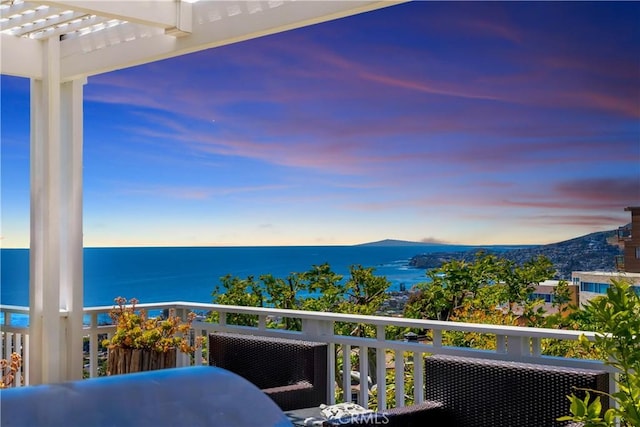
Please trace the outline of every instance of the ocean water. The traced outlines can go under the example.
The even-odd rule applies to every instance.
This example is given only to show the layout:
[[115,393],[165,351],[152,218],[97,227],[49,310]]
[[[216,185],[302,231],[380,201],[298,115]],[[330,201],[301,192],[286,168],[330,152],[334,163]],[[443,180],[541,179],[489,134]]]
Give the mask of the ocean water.
[[[317,246],[289,247],[164,247],[142,248],[84,248],[84,306],[112,305],[115,297],[137,298],[142,303],[170,301],[211,302],[211,293],[222,277],[228,274],[244,278],[251,275],[257,277],[263,274],[271,274],[277,277],[285,277],[292,272],[305,272],[315,265],[329,263],[335,272],[346,277],[352,264],[375,268],[375,275],[384,276],[391,282],[390,291],[399,290],[402,285],[408,289],[417,283],[427,281],[424,269],[412,269],[408,264],[411,257],[423,253],[472,249],[467,246],[435,246]],[[29,251],[25,249],[0,249],[0,304],[29,306]]]

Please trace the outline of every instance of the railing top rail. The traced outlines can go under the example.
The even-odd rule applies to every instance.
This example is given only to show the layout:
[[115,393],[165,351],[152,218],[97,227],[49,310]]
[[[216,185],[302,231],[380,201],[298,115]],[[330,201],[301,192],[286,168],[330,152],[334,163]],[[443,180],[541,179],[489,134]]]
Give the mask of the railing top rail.
[[[595,338],[596,332],[513,326],[481,324],[458,322],[415,319],[384,316],[362,315],[339,313],[296,310],[269,308],[225,305],[179,301],[174,302],[138,304],[137,307],[148,309],[180,308],[184,309],[214,311],[220,312],[289,317],[304,319],[322,320],[355,323],[365,323],[373,325],[390,326],[397,326],[410,328],[459,331],[516,336],[523,336],[535,338],[551,338],[576,340],[582,335],[591,340]],[[91,307],[84,310],[86,314],[94,311],[103,312],[113,307]]]
[[[567,340],[576,340],[582,335],[592,341],[598,333],[590,331],[583,331],[498,325],[415,319],[397,317],[364,315],[269,308],[225,305],[180,301],[170,301],[172,302],[148,303],[137,304],[136,307],[145,309],[158,310],[174,308],[179,309],[197,310],[247,314],[262,316],[278,316],[305,319],[367,324],[385,326],[397,326],[411,328],[470,332],[511,336],[518,336],[536,338],[553,338]],[[84,314],[106,313],[112,310],[113,306],[84,307]],[[5,310],[29,312],[27,307],[0,305],[0,309]]]
[[10,305],[0,304],[0,311],[6,312],[10,312],[23,313],[28,314],[29,312],[29,307],[21,306]]

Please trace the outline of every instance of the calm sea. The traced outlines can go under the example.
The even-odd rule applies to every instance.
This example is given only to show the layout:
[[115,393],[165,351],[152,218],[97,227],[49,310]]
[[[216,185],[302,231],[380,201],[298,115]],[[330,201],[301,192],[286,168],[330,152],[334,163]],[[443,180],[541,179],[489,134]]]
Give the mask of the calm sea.
[[[150,248],[84,248],[84,306],[112,305],[116,296],[134,297],[144,303],[170,301],[211,302],[211,293],[221,277],[229,274],[243,278],[271,274],[277,277],[285,277],[292,272],[305,272],[313,266],[328,263],[336,273],[347,276],[351,265],[374,267],[376,275],[385,276],[391,283],[389,290],[398,290],[403,284],[408,290],[415,284],[427,280],[424,270],[409,267],[408,262],[412,256],[423,253],[466,250],[472,247],[462,246],[306,246],[302,247],[172,247]],[[25,249],[0,249],[0,300],[1,304],[28,306],[29,272],[29,251]]]

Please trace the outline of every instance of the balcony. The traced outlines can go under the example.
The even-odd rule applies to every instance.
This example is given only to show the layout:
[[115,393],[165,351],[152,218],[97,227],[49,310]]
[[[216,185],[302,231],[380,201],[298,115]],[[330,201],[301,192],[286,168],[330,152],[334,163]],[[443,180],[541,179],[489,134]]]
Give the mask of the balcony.
[[631,239],[632,237],[632,229],[630,225],[626,225],[628,226],[623,226],[618,228],[617,231],[617,237],[619,242],[622,241],[626,241]]
[[[573,368],[613,370],[600,361],[546,356],[542,352],[543,340],[576,340],[583,334],[592,341],[596,333],[576,331],[437,321],[390,317],[302,311],[179,302],[140,304],[138,308],[145,308],[151,315],[173,308],[182,317],[191,311],[202,315],[193,325],[193,334],[204,335],[216,331],[320,341],[329,343],[328,362],[328,377],[336,386],[326,399],[329,404],[341,401],[339,391],[352,389],[351,377],[367,378],[371,376],[379,379],[387,378],[383,385],[369,388],[370,393],[357,393],[357,403],[368,408],[372,402],[380,409],[388,408],[388,398],[393,395],[393,406],[404,406],[411,403],[422,403],[425,399],[423,364],[412,362],[431,355],[463,356]],[[2,356],[14,351],[22,353],[24,364],[22,385],[29,385],[29,363],[43,355],[32,355],[25,352],[29,338],[28,329],[28,307],[0,306],[2,337]],[[99,340],[114,332],[114,327],[108,324],[110,306],[84,308],[85,376],[92,377],[99,376]],[[483,334],[493,340],[496,350],[483,350],[465,347],[454,347],[443,345],[443,334],[446,330]],[[339,322],[369,325],[375,332],[375,337],[366,338],[334,334],[334,326]],[[412,340],[391,340],[386,337],[391,328],[425,331],[430,339],[423,342]],[[302,331],[292,331],[267,327],[269,319],[301,319]],[[232,325],[226,321],[231,314],[241,314],[255,316],[257,327]],[[180,366],[207,364],[205,353],[200,348],[193,359],[185,355],[177,361]],[[204,313],[219,312],[219,323],[204,322]],[[341,354],[352,354],[341,364],[343,372],[352,372],[352,376],[339,374],[338,363]],[[614,375],[609,375],[609,390],[615,390]],[[60,312],[61,325],[65,322],[66,313]],[[394,380],[388,381],[390,372]],[[333,381],[341,377],[340,383]]]

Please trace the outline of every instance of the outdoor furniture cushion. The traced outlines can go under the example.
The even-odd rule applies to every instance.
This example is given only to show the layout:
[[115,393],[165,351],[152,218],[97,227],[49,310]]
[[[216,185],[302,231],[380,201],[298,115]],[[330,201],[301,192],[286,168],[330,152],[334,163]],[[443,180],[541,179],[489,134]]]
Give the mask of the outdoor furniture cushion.
[[318,406],[328,400],[327,353],[328,347],[327,343],[229,333],[211,333],[209,337],[209,365],[221,367],[242,376],[254,384],[275,401],[283,411]]
[[286,427],[291,425],[284,413],[263,393],[254,385],[237,375],[219,368],[202,366],[167,369],[96,378],[63,383],[11,388],[0,390],[1,427],[68,427],[72,426],[101,427],[171,427],[178,426],[201,427],[240,427],[253,426]]
[[[558,417],[569,414],[569,401],[566,396],[574,392],[579,395],[583,392],[575,388],[585,388],[608,392],[608,372],[601,370],[579,369],[472,358],[437,355],[425,358],[425,399],[442,402],[454,415],[456,427],[553,427],[565,424],[555,421]],[[606,408],[608,399],[603,399],[603,407]]]

